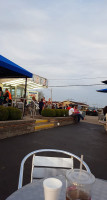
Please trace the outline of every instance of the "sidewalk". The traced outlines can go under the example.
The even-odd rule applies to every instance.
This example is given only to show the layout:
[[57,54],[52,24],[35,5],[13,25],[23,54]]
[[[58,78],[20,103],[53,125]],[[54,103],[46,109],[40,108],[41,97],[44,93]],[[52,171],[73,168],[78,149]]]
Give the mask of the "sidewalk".
[[99,126],[98,116],[91,116],[85,115],[84,123],[85,122],[93,124],[98,124]]

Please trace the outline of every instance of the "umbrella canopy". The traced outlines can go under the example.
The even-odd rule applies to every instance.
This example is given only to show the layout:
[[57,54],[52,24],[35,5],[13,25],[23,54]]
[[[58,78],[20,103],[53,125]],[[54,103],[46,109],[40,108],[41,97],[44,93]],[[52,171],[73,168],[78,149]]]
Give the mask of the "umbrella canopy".
[[1,55],[0,56],[0,78],[32,78],[33,74],[21,67],[9,60]]
[[102,82],[102,83],[107,84],[107,80],[103,81]]
[[107,93],[107,88],[105,89],[97,90],[97,92]]

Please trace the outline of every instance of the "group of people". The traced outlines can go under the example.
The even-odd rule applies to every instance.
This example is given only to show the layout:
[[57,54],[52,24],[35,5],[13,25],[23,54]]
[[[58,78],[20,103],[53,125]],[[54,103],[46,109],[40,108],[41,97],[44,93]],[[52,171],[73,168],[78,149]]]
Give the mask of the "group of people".
[[46,101],[44,97],[43,97],[39,103],[39,113],[41,116],[41,113],[44,108],[59,109],[65,109],[69,110],[69,116],[76,116],[78,120],[79,123],[80,119],[84,120],[84,118],[81,113],[78,109],[78,105],[68,105],[70,106],[67,105],[63,107],[62,108],[62,104],[51,104],[53,103],[49,100],[50,101]]
[[4,93],[3,94],[2,87],[0,87],[0,105],[9,106],[11,106],[12,100],[11,94],[8,90],[7,88],[6,88]]
[[43,97],[39,103],[39,114],[41,115],[42,110],[47,108],[50,109],[63,109],[62,105],[60,104],[56,104],[58,103],[54,104],[53,104],[50,98],[49,99],[47,102],[45,99],[45,97]]
[[34,107],[32,106],[36,105],[37,106],[38,104],[39,114],[41,115],[42,110],[47,108],[52,109],[67,109],[70,117],[71,116],[77,117],[79,123],[80,119],[84,120],[84,118],[81,113],[78,109],[78,105],[67,105],[63,107],[62,104],[58,103],[60,104],[56,103],[58,104],[52,104],[51,100],[49,98],[49,101],[46,101],[44,96],[40,101],[39,100],[39,104],[37,101],[34,96],[33,98],[32,96],[31,106],[33,109],[34,111]]
[[66,108],[69,110],[69,116],[74,116],[75,117],[76,115],[79,123],[80,119],[84,120],[84,118],[78,109],[78,105],[72,105]]

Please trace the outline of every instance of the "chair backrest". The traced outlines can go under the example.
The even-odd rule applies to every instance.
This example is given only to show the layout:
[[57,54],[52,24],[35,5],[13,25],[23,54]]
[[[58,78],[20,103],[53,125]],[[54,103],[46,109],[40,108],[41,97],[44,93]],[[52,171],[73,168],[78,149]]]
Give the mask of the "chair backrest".
[[[66,171],[66,170],[74,168],[73,167],[73,158],[78,159],[76,160],[81,161],[81,159],[77,156],[69,152],[61,150],[51,149],[41,149],[32,152],[25,156],[21,163],[19,178],[19,180],[18,189],[22,187],[23,181],[24,164],[27,159],[31,156],[33,156],[32,161],[31,178],[31,182],[36,179],[44,178],[47,177],[61,175],[59,174],[65,175]],[[42,153],[43,152],[47,152],[61,153],[65,155],[65,157],[53,157],[41,156],[37,156],[38,153]],[[83,165],[88,172],[90,172],[90,170],[87,164],[83,161]],[[69,157],[69,158],[66,157],[70,156]]]
[[33,157],[32,168],[31,178],[31,182],[36,179],[53,176],[56,176],[62,174],[64,175],[65,174],[67,169],[69,169],[73,168],[73,158],[67,158],[53,157],[37,156],[34,155]]

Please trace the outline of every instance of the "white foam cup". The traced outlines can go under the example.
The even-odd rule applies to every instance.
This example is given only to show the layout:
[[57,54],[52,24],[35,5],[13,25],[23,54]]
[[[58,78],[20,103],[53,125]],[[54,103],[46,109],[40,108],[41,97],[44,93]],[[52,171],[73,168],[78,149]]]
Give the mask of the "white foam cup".
[[59,179],[53,178],[48,178],[43,181],[44,193],[45,200],[58,200],[59,198],[60,192],[62,187],[62,183]]

